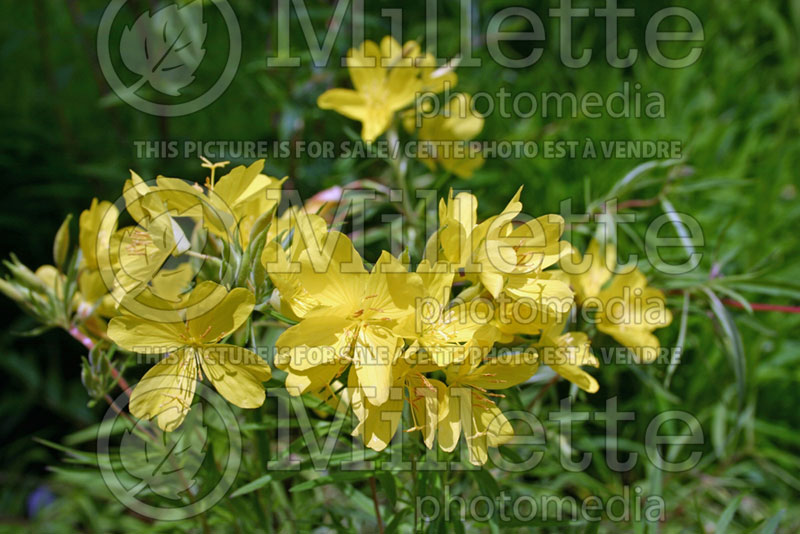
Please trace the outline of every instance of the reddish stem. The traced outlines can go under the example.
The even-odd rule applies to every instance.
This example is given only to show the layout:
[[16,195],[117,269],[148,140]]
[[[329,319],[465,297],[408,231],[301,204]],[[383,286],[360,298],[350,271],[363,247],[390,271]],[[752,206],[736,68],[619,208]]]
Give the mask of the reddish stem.
[[631,199],[621,202],[617,206],[617,210],[620,210],[628,208],[647,207],[654,206],[659,202],[659,198],[655,197],[648,199]]
[[[72,325],[68,330],[69,334],[83,345],[89,350],[92,350],[95,346],[94,341],[88,336],[82,332],[80,330],[76,325]],[[117,382],[125,394],[130,390],[130,386],[114,366],[109,368],[112,376]]]
[[376,519],[379,533],[382,534],[384,533],[384,527],[380,511],[377,492],[376,483],[375,477],[374,476],[369,479],[374,507],[376,515]]
[[79,330],[79,328],[75,325],[71,325],[67,332],[75,339],[85,346],[88,350],[92,350],[95,345],[94,341],[88,336]]
[[[799,314],[800,312],[800,306],[795,306],[777,305],[758,303],[751,303],[750,306],[754,311],[772,311]],[[727,306],[733,307],[741,309],[745,309],[744,305],[738,301],[726,298],[721,301]]]

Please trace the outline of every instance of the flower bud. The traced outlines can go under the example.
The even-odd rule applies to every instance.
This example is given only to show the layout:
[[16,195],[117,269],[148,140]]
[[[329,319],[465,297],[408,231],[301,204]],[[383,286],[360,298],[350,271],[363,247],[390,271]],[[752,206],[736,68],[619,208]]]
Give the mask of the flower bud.
[[72,217],[70,213],[65,219],[57,232],[55,236],[53,247],[53,256],[56,267],[63,272],[64,269],[64,264],[66,263],[70,244],[69,227]]

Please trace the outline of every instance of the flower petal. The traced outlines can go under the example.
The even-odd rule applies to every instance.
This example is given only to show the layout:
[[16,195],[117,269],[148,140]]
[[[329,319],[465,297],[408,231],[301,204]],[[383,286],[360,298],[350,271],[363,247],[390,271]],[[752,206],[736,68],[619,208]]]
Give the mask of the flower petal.
[[208,303],[198,302],[193,314],[188,320],[188,327],[191,337],[209,342],[214,342],[234,332],[245,322],[252,312],[255,304],[255,298],[249,290],[242,288],[234,288],[220,300],[209,298]]
[[354,349],[353,357],[354,369],[357,374],[360,386],[364,391],[366,397],[374,406],[379,406],[389,399],[390,388],[392,384],[392,364],[398,353],[398,344],[399,338],[386,328],[378,326],[367,325],[360,328]]
[[256,408],[264,403],[265,393],[262,383],[270,379],[271,373],[269,366],[258,354],[239,346],[224,344],[216,344],[203,348],[200,359],[203,370],[218,392],[227,400],[233,404],[242,408]]
[[181,322],[172,322],[168,323],[154,322],[134,315],[124,315],[113,318],[109,323],[107,332],[110,339],[119,346],[126,350],[142,353],[156,353],[172,351],[184,345],[185,341],[182,337],[185,333],[185,325]]
[[142,419],[155,419],[158,427],[165,431],[173,431],[181,424],[190,409],[196,386],[197,378],[197,363],[193,354],[185,350],[179,350],[163,359],[149,370],[135,387],[131,395],[129,410],[135,416]]
[[360,121],[366,120],[367,116],[366,102],[362,94],[349,89],[334,88],[326,91],[318,97],[317,102],[318,107],[322,109],[331,109],[349,118]]

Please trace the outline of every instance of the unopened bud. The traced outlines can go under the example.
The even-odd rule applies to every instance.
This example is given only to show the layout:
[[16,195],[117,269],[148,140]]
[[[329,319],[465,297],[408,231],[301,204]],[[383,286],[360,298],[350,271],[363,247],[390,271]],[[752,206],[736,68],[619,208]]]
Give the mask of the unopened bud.
[[70,213],[65,219],[56,234],[54,239],[53,250],[53,256],[56,267],[60,270],[63,271],[68,256],[70,243],[69,227],[72,217]]

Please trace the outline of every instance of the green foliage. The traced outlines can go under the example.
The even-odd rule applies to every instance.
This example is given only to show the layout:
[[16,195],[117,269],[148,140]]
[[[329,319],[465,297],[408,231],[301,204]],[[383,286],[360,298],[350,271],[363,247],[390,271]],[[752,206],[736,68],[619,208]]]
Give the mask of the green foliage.
[[[645,160],[609,158],[491,158],[470,182],[436,180],[442,193],[450,186],[478,191],[482,210],[495,213],[522,183],[524,203],[537,213],[557,211],[561,200],[572,197],[575,211],[598,209],[605,192],[647,202],[635,211],[641,217],[618,237],[621,256],[640,250],[646,223],[662,213],[690,213],[701,225],[705,239],[704,260],[690,277],[675,278],[653,272],[657,285],[668,289],[676,321],[660,338],[683,348],[680,362],[642,367],[600,364],[602,390],[596,397],[573,391],[566,382],[508,394],[510,406],[528,408],[544,423],[544,460],[532,471],[512,474],[497,470],[432,472],[381,467],[392,452],[364,454],[377,462],[374,471],[347,471],[336,455],[324,474],[306,460],[297,471],[267,470],[266,460],[281,455],[273,449],[274,402],[251,414],[240,413],[247,453],[231,494],[204,516],[176,523],[142,521],[111,497],[97,471],[93,439],[105,405],[87,409],[81,368],[106,365],[61,333],[49,332],[36,342],[2,333],[0,366],[6,381],[0,394],[2,486],[0,493],[0,531],[71,532],[307,532],[374,532],[377,527],[371,485],[376,484],[385,532],[410,532],[414,523],[424,532],[675,532],[786,533],[800,530],[800,464],[799,413],[800,315],[753,311],[752,303],[787,304],[800,302],[798,169],[800,2],[730,2],[689,5],[703,21],[706,37],[700,62],[686,69],[667,70],[642,57],[629,69],[612,69],[604,61],[605,39],[598,19],[576,21],[577,48],[593,48],[595,57],[585,69],[566,69],[558,60],[556,21],[549,25],[544,57],[533,67],[515,72],[493,63],[482,43],[474,51],[484,62],[482,69],[459,69],[459,88],[467,91],[610,92],[639,83],[642,92],[661,91],[666,101],[665,118],[535,117],[511,120],[489,116],[480,140],[675,139],[683,141],[685,157],[678,166],[646,167],[634,178],[628,174]],[[99,75],[93,46],[97,22],[107,2],[89,0],[74,2],[18,2],[4,6],[2,68],[9,83],[2,85],[2,169],[7,186],[0,217],[5,250],[15,250],[27,265],[69,261],[52,237],[66,215],[83,209],[91,196],[114,198],[131,166],[144,177],[196,175],[195,160],[137,158],[135,140],[346,140],[356,123],[316,108],[315,99],[324,89],[348,84],[344,68],[312,69],[303,49],[299,24],[293,20],[292,35],[304,66],[296,69],[266,68],[264,44],[277,25],[273,3],[244,0],[234,5],[243,30],[244,50],[241,70],[226,93],[205,111],[165,120],[140,114],[113,97]],[[627,485],[664,498],[666,518],[664,522],[588,523],[490,519],[426,523],[413,505],[421,497],[452,508],[443,496],[511,495],[612,498]],[[634,470],[621,474],[606,467],[603,426],[595,422],[573,425],[574,454],[593,452],[594,460],[584,472],[566,472],[558,462],[561,428],[547,416],[568,395],[575,397],[574,412],[602,409],[606,398],[618,396],[620,411],[635,412],[635,421],[620,425],[622,453],[636,452],[641,457]],[[697,467],[684,473],[661,473],[644,458],[647,422],[664,410],[684,410],[697,416],[706,439],[703,445],[672,444],[662,447],[665,457],[682,460],[691,450],[703,453]],[[381,173],[381,161],[299,157],[266,161],[270,175],[284,176],[307,198],[313,191]],[[441,4],[439,52],[446,56],[458,51],[459,15],[456,4]],[[647,18],[663,5],[647,5],[621,29],[619,46],[644,48],[643,31]],[[368,6],[367,38],[377,39],[389,32],[389,21],[378,17],[385,2]],[[424,9],[404,9],[404,33],[409,38],[425,35]],[[4,300],[7,331],[30,332],[35,325]],[[32,517],[26,514],[26,498],[45,487],[55,500]],[[333,9],[327,4],[308,9],[319,39]],[[494,0],[474,5],[476,22],[515,2]],[[47,299],[31,314],[64,319]],[[576,222],[570,240],[584,246],[589,228]],[[340,58],[348,48],[347,24],[332,53]],[[312,417],[316,436],[324,436],[331,422]],[[8,267],[22,288],[28,274],[18,266]],[[502,454],[525,456],[526,447],[508,447]],[[285,454],[304,451],[300,435]],[[688,250],[679,247],[670,261],[686,259]],[[245,262],[260,256],[258,238]],[[377,233],[369,236],[375,246],[388,237]],[[418,175],[429,172],[419,164],[410,171]],[[4,293],[21,290],[3,281]],[[95,383],[98,397],[108,389]]]

